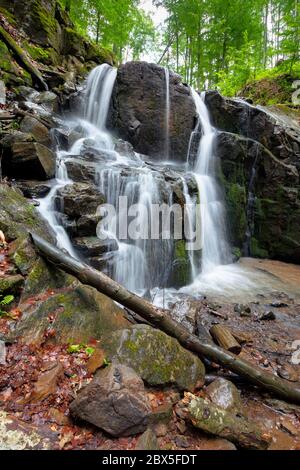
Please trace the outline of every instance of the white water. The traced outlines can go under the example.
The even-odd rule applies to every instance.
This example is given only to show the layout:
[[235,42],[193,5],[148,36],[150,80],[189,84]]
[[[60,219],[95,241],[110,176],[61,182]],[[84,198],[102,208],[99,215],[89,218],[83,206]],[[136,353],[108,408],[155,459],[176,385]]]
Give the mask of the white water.
[[166,95],[165,114],[165,154],[166,160],[169,160],[170,156],[170,73],[168,68],[165,68],[165,76],[166,88],[165,86],[166,91]]

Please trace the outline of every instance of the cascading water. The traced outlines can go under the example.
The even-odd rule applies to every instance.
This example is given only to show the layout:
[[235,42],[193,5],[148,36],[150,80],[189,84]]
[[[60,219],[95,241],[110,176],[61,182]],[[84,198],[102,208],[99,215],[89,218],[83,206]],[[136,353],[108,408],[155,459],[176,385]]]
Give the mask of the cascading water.
[[[226,232],[226,214],[224,202],[221,196],[221,192],[215,174],[215,166],[214,145],[216,134],[215,130],[211,124],[207,108],[204,102],[204,95],[200,96],[195,90],[191,90],[199,119],[196,131],[198,132],[200,125],[202,128],[202,136],[195,161],[193,165],[193,175],[197,183],[200,201],[201,222],[202,258],[201,273],[205,275],[218,266],[231,263],[232,259]],[[199,271],[193,269],[194,275],[200,275]]]
[[166,160],[169,160],[170,156],[170,103],[170,73],[168,68],[165,68],[165,77],[166,87],[165,85],[166,93],[165,115],[165,152]]

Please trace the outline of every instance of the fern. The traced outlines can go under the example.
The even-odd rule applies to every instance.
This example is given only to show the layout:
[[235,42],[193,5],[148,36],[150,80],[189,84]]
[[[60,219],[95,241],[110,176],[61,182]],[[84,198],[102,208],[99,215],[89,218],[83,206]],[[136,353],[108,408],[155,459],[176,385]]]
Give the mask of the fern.
[[11,304],[14,300],[14,296],[12,295],[8,295],[6,296],[1,300],[0,301],[0,306],[7,306]]

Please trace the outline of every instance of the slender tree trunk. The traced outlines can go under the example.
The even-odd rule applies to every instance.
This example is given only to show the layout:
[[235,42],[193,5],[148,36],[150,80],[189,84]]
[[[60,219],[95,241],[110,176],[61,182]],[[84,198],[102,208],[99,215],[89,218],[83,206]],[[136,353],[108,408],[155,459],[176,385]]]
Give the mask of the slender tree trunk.
[[99,44],[100,34],[100,24],[101,16],[100,11],[97,11],[97,19],[96,36],[96,43]]
[[180,324],[171,318],[168,311],[156,307],[146,300],[139,297],[128,290],[102,273],[79,261],[64,253],[35,234],[31,234],[34,244],[41,254],[50,262],[59,268],[73,275],[83,283],[91,286],[127,308],[133,311],[149,322],[169,335],[175,338],[180,342],[182,346],[201,356],[204,356],[245,378],[252,383],[282,398],[296,403],[300,403],[300,388],[284,380],[261,369],[225,350],[211,343],[199,338],[192,334]]

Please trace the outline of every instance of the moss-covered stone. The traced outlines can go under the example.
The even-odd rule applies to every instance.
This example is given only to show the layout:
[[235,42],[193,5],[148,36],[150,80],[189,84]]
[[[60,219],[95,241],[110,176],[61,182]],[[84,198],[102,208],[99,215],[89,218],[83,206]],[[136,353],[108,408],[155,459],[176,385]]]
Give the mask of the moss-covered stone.
[[19,294],[21,289],[24,282],[24,278],[20,275],[12,275],[1,278],[0,279],[0,296],[6,295],[8,294],[13,295],[17,295]]
[[181,347],[178,341],[162,332],[146,325],[140,325],[127,329],[118,331],[102,339],[101,346],[107,354],[107,360],[114,361],[131,367],[149,384],[155,386],[172,384],[177,386],[181,390],[194,390],[197,385],[203,383],[205,372],[203,364],[198,358],[188,351]]
[[19,238],[13,242],[10,246],[9,251],[9,255],[12,261],[15,265],[19,272],[23,275],[27,275],[32,268],[34,264],[37,259],[37,254],[29,237],[30,236],[24,236]]
[[8,241],[12,241],[18,238],[21,238],[27,235],[28,231],[33,231],[48,240],[53,242],[53,235],[46,222],[43,221],[39,215],[35,207],[26,200],[20,191],[3,183],[0,186],[0,230],[2,230]]
[[176,240],[175,243],[175,252],[173,264],[172,269],[172,274],[171,285],[178,288],[188,284],[191,278],[190,265],[189,255],[186,249],[186,240]]
[[[128,327],[128,321],[124,318],[122,310],[109,298],[99,293],[95,289],[80,284],[75,288],[65,289],[59,292],[54,295],[42,296],[33,303],[28,304],[24,303],[19,305],[23,315],[16,328],[15,335],[21,338],[27,344],[39,344],[45,340],[44,334],[49,327],[55,331],[55,335],[51,337],[50,341],[64,344],[87,344],[92,340],[99,339],[106,334],[110,335],[118,329]],[[51,314],[52,320],[51,324],[49,324],[49,317]]]

